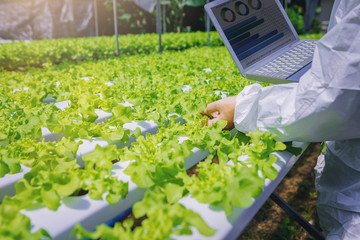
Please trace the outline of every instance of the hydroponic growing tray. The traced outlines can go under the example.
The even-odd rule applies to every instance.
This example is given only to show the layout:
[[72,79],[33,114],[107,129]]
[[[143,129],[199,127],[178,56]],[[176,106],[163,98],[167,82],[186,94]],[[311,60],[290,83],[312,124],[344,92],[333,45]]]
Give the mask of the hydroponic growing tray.
[[[138,188],[123,171],[130,162],[120,162],[115,164],[112,173],[124,182],[129,182],[129,192],[126,198],[119,201],[119,203],[112,205],[104,200],[92,200],[87,195],[75,197],[67,197],[57,211],[52,211],[46,208],[29,209],[22,212],[30,218],[33,226],[34,231],[40,228],[47,230],[54,239],[76,239],[69,236],[75,224],[80,223],[87,229],[93,229],[98,225],[106,222],[110,220],[133,205],[137,201],[141,200],[146,189]],[[234,208],[232,215],[227,218],[223,209],[215,208],[208,204],[202,204],[190,196],[181,199],[180,203],[186,207],[200,214],[207,224],[216,230],[216,234],[211,237],[205,237],[199,234],[195,228],[192,236],[172,236],[176,239],[235,239],[239,235],[284,177],[294,164],[298,158],[287,152],[277,152],[278,161],[274,164],[279,172],[278,177],[273,181],[267,181],[263,192],[260,197],[256,199],[251,207],[247,208]],[[185,160],[186,168],[189,168],[207,156],[208,152],[203,152],[198,149],[194,149],[192,154]],[[308,146],[305,142],[298,145],[304,149]]]
[[[212,206],[208,204],[204,204],[200,203],[195,199],[190,196],[187,196],[179,201],[186,207],[198,213],[205,221],[208,225],[216,230],[215,236],[209,237],[203,237],[194,227],[192,236],[174,236],[175,239],[187,240],[188,239],[211,239],[215,240],[222,239],[226,240],[231,239],[236,239],[265,202],[296,162],[300,156],[295,156],[285,151],[275,153],[274,154],[278,159],[274,166],[278,171],[278,176],[275,180],[271,181],[267,179],[266,184],[262,193],[258,198],[256,198],[251,206],[247,208],[240,208],[233,206],[233,211],[232,215],[227,217],[223,209]],[[304,151],[308,145],[308,143],[292,143],[300,147]]]
[[[120,162],[113,165],[112,175],[118,177],[118,179],[129,183],[129,191],[126,198],[120,200],[117,204],[111,205],[105,199],[105,193],[102,200],[93,200],[87,195],[72,197],[67,197],[62,201],[62,205],[55,211],[50,210],[44,207],[22,210],[21,212],[30,218],[33,232],[43,227],[54,239],[75,239],[75,237],[70,237],[73,227],[80,222],[84,228],[92,230],[98,225],[106,222],[112,219],[126,210],[136,202],[142,199],[146,189],[138,188],[130,179],[130,177],[123,173],[129,162]],[[192,236],[172,236],[176,239],[236,239],[252,218],[281,181],[286,174],[291,168],[298,158],[287,152],[277,152],[276,155],[278,159],[274,165],[278,172],[278,177],[273,181],[268,180],[261,196],[254,200],[252,206],[245,208],[234,208],[232,215],[227,217],[223,209],[214,207],[208,204],[202,204],[190,196],[185,197],[179,201],[184,206],[198,213],[208,225],[216,230],[216,234],[211,237],[202,236],[194,227]],[[13,175],[8,175],[3,178],[0,186],[1,198],[5,195],[12,195],[14,192],[14,185],[29,169],[23,166],[21,172]],[[82,156],[94,151],[96,144],[105,147],[110,143],[101,139],[93,139],[92,141],[78,139],[84,142],[79,147],[77,154],[78,163],[82,166]],[[153,122],[145,122],[137,123],[133,122],[124,125],[124,127],[133,131],[139,126],[143,135],[148,132],[152,134],[157,131],[157,125]],[[185,168],[188,169],[209,155],[209,152],[194,148],[191,155],[185,159]],[[62,137],[62,134],[53,134],[45,128],[43,128],[43,137],[48,141],[54,141]],[[98,117],[97,122],[104,122],[108,118],[112,116],[108,112],[97,111]],[[56,104],[60,108],[66,107],[69,102]],[[307,143],[297,143],[303,150],[307,147]],[[124,147],[123,143],[112,142],[119,148]],[[131,139],[126,145],[130,145],[135,139]],[[183,140],[179,138],[180,143]]]
[[[8,174],[0,180],[0,203],[5,195],[11,196],[15,194],[14,186],[16,182],[23,178],[24,174],[30,170],[28,167],[22,166],[20,172],[12,175]],[[76,154],[77,162],[82,168],[84,164],[81,157],[94,151],[96,145],[104,147],[110,143],[100,138],[95,138],[91,140],[78,139],[76,140],[84,142],[80,145]],[[153,134],[157,132],[157,126],[155,122],[151,121],[145,121],[141,122],[135,122],[125,123],[123,127],[133,132],[138,127],[141,131],[142,135],[145,135],[148,131],[148,133]],[[41,127],[42,134],[42,138],[46,141],[55,141],[60,139],[65,136],[63,133],[57,134],[51,132],[45,127]],[[98,109],[94,110],[98,116],[96,123],[104,122],[112,116],[112,114]],[[117,145],[118,149],[126,146],[130,147],[131,143],[135,141],[135,137],[129,137],[129,141],[125,144],[120,141],[115,141],[111,143]],[[72,102],[66,101],[55,103],[56,106],[63,111]]]

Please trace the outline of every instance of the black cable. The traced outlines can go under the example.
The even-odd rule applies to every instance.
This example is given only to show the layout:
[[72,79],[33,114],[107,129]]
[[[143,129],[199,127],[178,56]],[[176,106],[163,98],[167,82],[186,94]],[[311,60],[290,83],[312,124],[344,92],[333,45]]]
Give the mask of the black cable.
[[270,197],[273,201],[287,213],[290,217],[291,218],[297,222],[313,237],[317,240],[325,240],[325,237],[315,228],[298,213],[278,195],[274,193],[272,193]]

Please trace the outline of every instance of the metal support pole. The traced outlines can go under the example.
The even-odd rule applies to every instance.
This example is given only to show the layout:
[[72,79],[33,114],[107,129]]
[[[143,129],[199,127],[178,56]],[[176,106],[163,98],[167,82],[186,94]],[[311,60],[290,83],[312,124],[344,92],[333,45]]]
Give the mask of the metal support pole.
[[325,237],[298,213],[288,204],[281,198],[276,194],[274,193],[272,193],[270,197],[275,203],[287,213],[290,217],[291,218],[297,222],[313,237],[317,240],[325,240]]
[[95,22],[95,32],[96,36],[99,36],[98,25],[98,13],[97,4],[97,0],[94,0],[93,2],[94,6],[94,10]]
[[[207,39],[207,43],[209,47],[210,45],[210,19],[208,13],[206,13],[206,23]],[[206,3],[209,3],[209,0],[207,0]]]
[[157,8],[156,12],[157,10],[156,21],[156,30],[159,35],[159,52],[162,52],[162,48],[161,35],[161,9],[160,0],[157,0]]
[[119,50],[118,35],[117,19],[116,3],[116,0],[113,0],[114,17],[114,26],[116,41],[116,56],[119,56]]
[[163,4],[163,11],[162,9],[163,13],[162,19],[163,17],[162,21],[163,19],[163,33],[167,32],[166,31],[166,6],[167,5]]

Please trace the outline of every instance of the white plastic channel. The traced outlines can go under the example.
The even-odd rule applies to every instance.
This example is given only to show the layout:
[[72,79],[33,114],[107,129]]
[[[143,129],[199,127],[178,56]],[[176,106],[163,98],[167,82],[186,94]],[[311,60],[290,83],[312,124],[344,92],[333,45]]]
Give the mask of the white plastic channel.
[[[65,198],[63,202],[57,211],[52,211],[46,208],[29,209],[21,212],[31,219],[32,227],[33,232],[43,227],[51,235],[54,240],[76,239],[73,236],[71,239],[70,234],[75,224],[80,223],[87,229],[94,230],[96,226],[111,220],[130,207],[136,202],[142,199],[145,192],[145,189],[138,188],[123,171],[127,167],[130,162],[120,162],[115,164],[112,171],[114,176],[118,176],[118,179],[129,183],[129,191],[127,196],[125,199],[121,199],[117,204],[111,205],[104,200],[91,200],[88,196],[70,197]],[[208,156],[209,152],[194,148],[191,155],[185,159],[185,165],[188,169],[195,164]]]
[[[82,168],[84,164],[82,160],[82,156],[83,156],[94,151],[94,150],[97,144],[98,145],[102,147],[113,144],[117,146],[118,148],[122,148],[125,146],[130,147],[131,143],[135,142],[137,140],[133,137],[129,137],[129,141],[126,143],[124,143],[120,141],[109,142],[100,138],[96,138],[90,141],[90,140],[79,139],[75,141],[80,141],[84,142],[79,146],[77,153],[77,162]],[[145,121],[143,122],[133,122],[124,124],[123,127],[124,129],[128,129],[132,132],[137,128],[141,129],[141,133],[144,137],[147,133],[154,134],[157,132],[158,128],[157,124],[153,121]]]
[[[121,148],[125,146],[129,146],[136,140],[134,137],[130,137],[129,141],[125,144],[120,141],[108,142],[100,138],[95,139],[91,140],[78,139],[75,141],[80,141],[84,142],[79,146],[77,153],[77,163],[83,168],[84,164],[81,157],[87,154],[93,152],[97,144],[98,146],[104,147],[110,144],[117,145],[118,148]],[[16,182],[23,178],[24,174],[30,170],[29,168],[23,166],[20,172],[16,174],[8,174],[1,178],[0,185],[0,203],[5,195],[11,196],[15,194],[14,186]],[[144,137],[146,133],[155,134],[158,129],[157,123],[151,121],[138,122],[140,123],[135,122],[127,123],[122,126],[126,129],[129,129],[132,133],[136,128],[140,128],[142,134]]]
[[[129,141],[125,144],[120,141],[116,141],[110,143],[100,138],[88,140],[79,139],[75,141],[81,141],[84,143],[79,146],[77,153],[77,161],[80,166],[83,167],[82,156],[87,154],[93,152],[97,144],[98,146],[104,147],[110,144],[115,144],[119,148],[126,146],[130,147],[131,143],[135,141],[135,137],[130,137]],[[24,174],[29,171],[29,168],[23,166],[20,172],[16,174],[8,174],[1,178],[0,185],[0,203],[5,195],[11,196],[15,194],[14,186],[16,182],[23,178]],[[124,124],[124,129],[129,129],[132,133],[136,128],[140,128],[142,134],[144,137],[147,131],[151,134],[156,133],[157,129],[157,125],[154,121],[150,121],[136,122],[134,121],[129,123]],[[52,133],[46,128],[42,126],[42,137],[47,141],[55,141],[60,139],[65,136],[63,133],[57,134]],[[99,116],[95,123],[105,122],[109,118],[113,115],[112,114],[99,109],[95,109],[95,113]],[[71,102],[70,100],[60,102],[54,104],[63,111],[70,106]],[[131,106],[131,104],[127,103],[123,103],[124,106]]]
[[[271,181],[267,179],[263,192],[258,198],[256,198],[251,206],[247,208],[240,208],[233,206],[233,212],[231,216],[226,216],[224,209],[219,207],[215,207],[209,204],[200,203],[194,198],[190,196],[185,197],[178,202],[182,204],[186,207],[198,213],[205,221],[209,226],[216,230],[215,236],[207,237],[202,235],[194,228],[192,228],[193,234],[188,236],[172,236],[173,239],[182,240],[204,239],[209,240],[219,240],[221,239],[226,240],[237,239],[238,237],[250,221],[269,197],[298,159],[300,155],[296,157],[288,152],[276,152],[275,155],[278,159],[274,166],[278,171],[278,176],[275,180]],[[308,145],[308,143],[298,143],[297,147],[301,147],[304,151]]]
[[15,174],[8,174],[4,176],[4,177],[0,179],[0,202],[1,202],[5,195],[11,196],[15,194],[15,190],[14,186],[19,180],[23,178],[24,174],[31,170],[30,169],[30,168],[23,166],[22,165],[20,172]]
[[[25,166],[21,165],[21,169],[19,173],[13,174],[8,174],[4,176],[4,177],[0,179],[0,202],[2,201],[5,195],[11,196],[15,194],[15,190],[14,186],[19,180],[23,178],[24,174],[30,171],[30,168],[29,168]],[[45,141],[54,141],[63,137],[65,135],[61,134],[53,134],[46,128],[42,128],[42,135],[45,139]],[[63,110],[63,109],[69,106],[70,102],[71,101],[63,101],[65,102],[55,103],[55,105],[59,108]],[[45,101],[46,103],[55,102],[53,101],[56,99],[50,98]],[[19,89],[14,89],[14,92],[19,91],[21,90]]]
[[[42,138],[46,140],[44,141],[55,141],[64,137],[64,133],[54,134],[56,133],[51,132],[48,128],[44,127],[41,127],[42,134]],[[65,111],[66,108],[70,106],[71,102],[70,100],[65,100],[67,101],[57,102],[54,103],[56,107],[63,111]],[[53,101],[48,102],[49,103]],[[37,140],[40,141],[40,139]]]
[[[64,137],[64,133],[56,134],[52,132],[47,128],[45,127],[41,127],[42,134],[42,138],[44,138],[46,142],[47,141],[55,141]],[[112,116],[112,114],[108,112],[106,112],[100,109],[95,109],[95,112],[98,116],[94,123],[99,123],[107,121],[105,120]],[[67,101],[58,102],[54,103],[56,107],[63,111],[70,106],[71,102],[70,100],[65,100]]]
[[[42,138],[44,138],[46,142],[47,141],[55,141],[64,137],[64,133],[56,134],[52,132],[47,128],[45,127],[41,127],[42,134]],[[112,117],[112,114],[108,112],[106,112],[100,109],[94,109],[95,113],[99,116],[98,117],[94,122],[95,124],[105,122],[107,118],[108,119]],[[65,100],[67,101],[57,102],[54,103],[56,107],[63,111],[70,106],[71,102],[70,100]],[[133,105],[132,104],[125,102],[127,103],[119,103],[125,106],[131,107]]]

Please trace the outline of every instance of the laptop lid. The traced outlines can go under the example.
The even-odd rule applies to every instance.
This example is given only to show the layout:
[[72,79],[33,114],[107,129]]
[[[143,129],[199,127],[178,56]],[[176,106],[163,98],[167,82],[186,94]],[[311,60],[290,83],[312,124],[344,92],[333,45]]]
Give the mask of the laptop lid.
[[205,8],[218,32],[223,40],[225,45],[243,76],[246,76],[246,71],[260,61],[268,57],[277,51],[299,40],[299,38],[296,32],[279,1],[277,0],[216,0],[205,5]]

